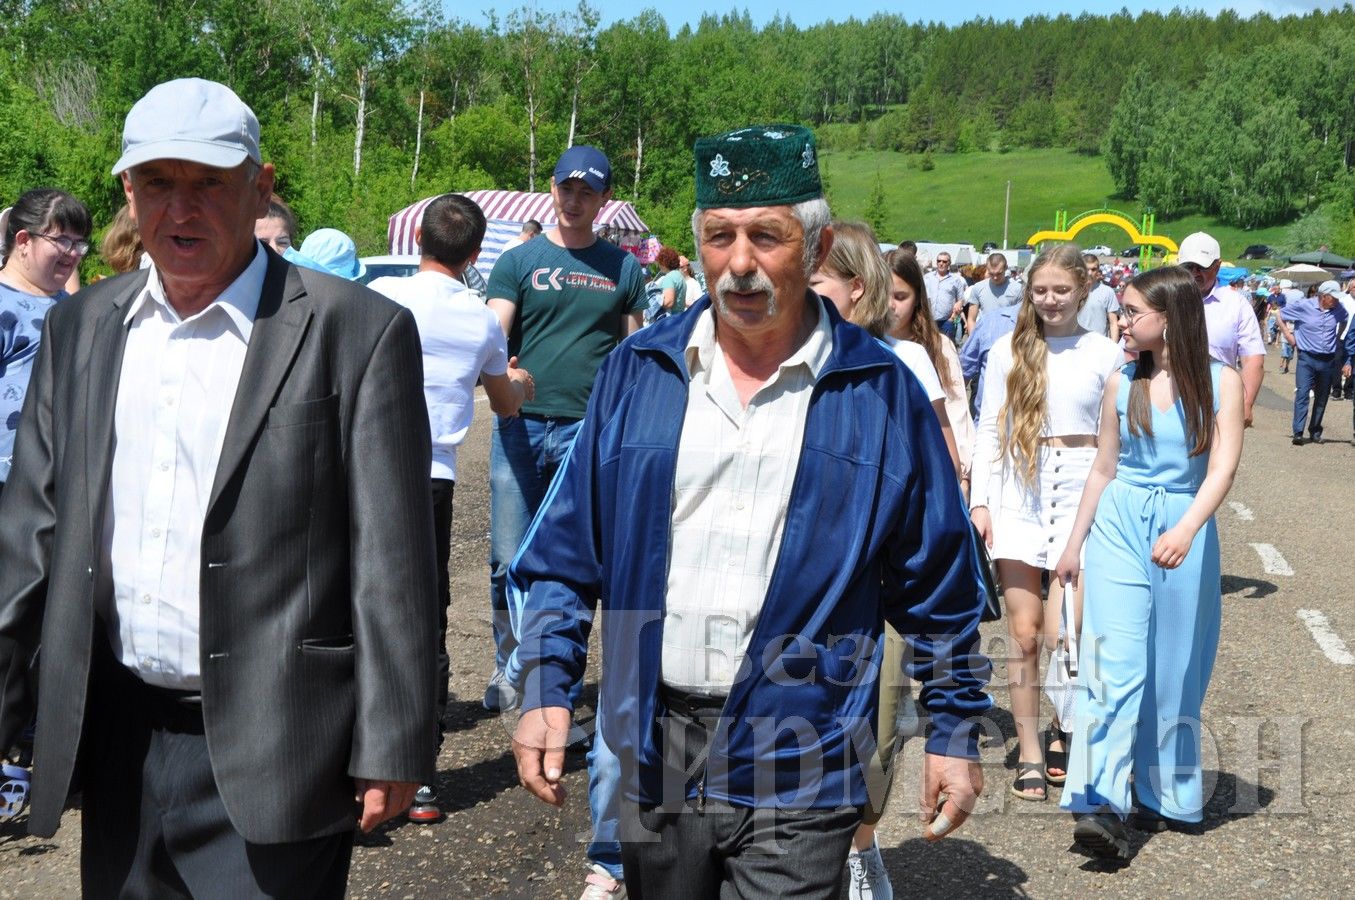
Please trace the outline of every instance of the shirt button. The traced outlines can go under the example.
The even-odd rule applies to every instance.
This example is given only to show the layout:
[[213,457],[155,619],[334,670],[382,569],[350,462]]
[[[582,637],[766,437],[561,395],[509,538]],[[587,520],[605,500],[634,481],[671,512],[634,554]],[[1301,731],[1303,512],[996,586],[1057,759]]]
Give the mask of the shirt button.
[[149,657],[143,657],[140,661],[141,668],[148,670],[154,666],[155,660]]
[[141,596],[140,600],[142,604],[147,604],[151,603],[152,599],[151,595],[148,593],[146,593]]
[[160,471],[164,472],[169,470],[170,466],[168,462],[161,462],[158,467]]
[[735,501],[735,508],[738,510],[744,510],[745,506],[744,502],[740,499]]
[[163,401],[165,406],[173,406],[175,401],[173,396],[166,396]]
[[161,531],[158,527],[151,530],[151,538],[159,538],[161,535]]

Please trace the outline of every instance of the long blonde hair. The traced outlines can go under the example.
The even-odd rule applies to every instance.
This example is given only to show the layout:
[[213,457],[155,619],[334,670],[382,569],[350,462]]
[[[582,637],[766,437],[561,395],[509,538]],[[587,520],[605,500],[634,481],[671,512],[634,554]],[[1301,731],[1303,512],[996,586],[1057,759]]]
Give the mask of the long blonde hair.
[[[913,341],[922,347],[936,370],[944,390],[949,394],[956,393],[962,386],[957,384],[942,348],[943,337],[928,312],[928,303],[924,277],[915,255],[906,249],[897,248],[886,255],[886,263],[892,274],[910,286],[915,295],[913,315],[906,328],[900,329],[893,335],[901,339]],[[891,324],[891,329],[898,329],[898,322]]]
[[1006,398],[998,414],[1001,456],[1012,459],[1017,477],[1026,485],[1034,485],[1038,478],[1040,441],[1047,422],[1048,404],[1047,346],[1043,322],[1033,304],[1032,286],[1037,274],[1046,267],[1056,267],[1070,273],[1076,286],[1078,309],[1085,303],[1089,290],[1087,270],[1078,247],[1068,242],[1039,255],[1027,270],[1021,303],[1011,340],[1013,363],[1006,382]]

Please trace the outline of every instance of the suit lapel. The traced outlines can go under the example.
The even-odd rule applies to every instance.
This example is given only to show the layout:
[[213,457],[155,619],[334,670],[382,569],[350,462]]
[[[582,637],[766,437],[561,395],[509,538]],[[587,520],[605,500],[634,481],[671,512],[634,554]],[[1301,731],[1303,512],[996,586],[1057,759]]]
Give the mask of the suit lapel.
[[288,263],[270,253],[261,297],[228,424],[208,506],[209,512],[244,458],[262,426],[298,350],[311,312],[300,277]]
[[147,277],[143,272],[127,289],[113,297],[110,305],[97,316],[90,338],[88,377],[86,381],[85,433],[86,437],[87,507],[90,515],[91,533],[98,541],[103,529],[102,516],[111,470],[115,411],[122,363],[128,331],[125,321],[129,302],[145,288]]

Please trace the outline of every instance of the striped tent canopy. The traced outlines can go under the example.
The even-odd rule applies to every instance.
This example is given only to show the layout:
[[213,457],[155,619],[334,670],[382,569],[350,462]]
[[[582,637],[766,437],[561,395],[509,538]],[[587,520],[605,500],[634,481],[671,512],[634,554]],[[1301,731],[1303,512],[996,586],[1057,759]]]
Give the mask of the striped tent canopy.
[[[548,228],[556,223],[551,194],[496,190],[461,192],[480,206],[490,222],[476,268],[487,278],[505,244],[518,235],[524,223],[533,218]],[[595,231],[607,231],[607,237],[633,252],[640,253],[649,230],[629,202],[613,200],[606,203],[594,224]],[[388,231],[389,253],[399,255],[414,255],[419,251],[413,234],[427,206],[436,197],[429,197],[404,208],[389,218]]]

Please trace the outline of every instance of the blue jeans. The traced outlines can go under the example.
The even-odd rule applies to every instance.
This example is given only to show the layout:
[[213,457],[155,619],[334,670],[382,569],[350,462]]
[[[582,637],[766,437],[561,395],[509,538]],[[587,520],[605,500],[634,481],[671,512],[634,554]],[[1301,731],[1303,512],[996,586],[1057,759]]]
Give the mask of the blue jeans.
[[[527,416],[496,418],[491,443],[490,470],[491,496],[491,601],[497,668],[503,670],[517,645],[508,611],[507,571],[582,423],[579,419]],[[620,761],[605,743],[597,727],[588,757],[590,811],[594,825],[593,839],[587,848],[587,857],[619,880],[623,875],[618,841]],[[574,685],[570,695],[577,699],[582,683]],[[600,725],[601,700],[595,726]]]
[[507,570],[544,498],[550,483],[572,444],[582,420],[523,415],[510,418],[496,418],[492,436],[490,462],[491,508],[490,575],[491,609],[496,652],[496,669],[503,670],[516,644],[509,619],[507,595]]
[[[1296,436],[1302,435],[1306,421],[1311,438],[1321,438],[1325,409],[1330,395],[1332,380],[1335,370],[1335,354],[1313,354],[1299,349],[1296,373],[1296,389],[1292,425],[1292,433]],[[1310,390],[1313,394],[1311,421],[1308,417]]]
[[620,880],[624,877],[619,840],[620,761],[604,741],[601,728],[603,701],[599,694],[597,714],[594,721],[593,744],[587,755],[589,778],[589,802],[593,833],[586,852],[588,859],[607,870],[612,877]]

